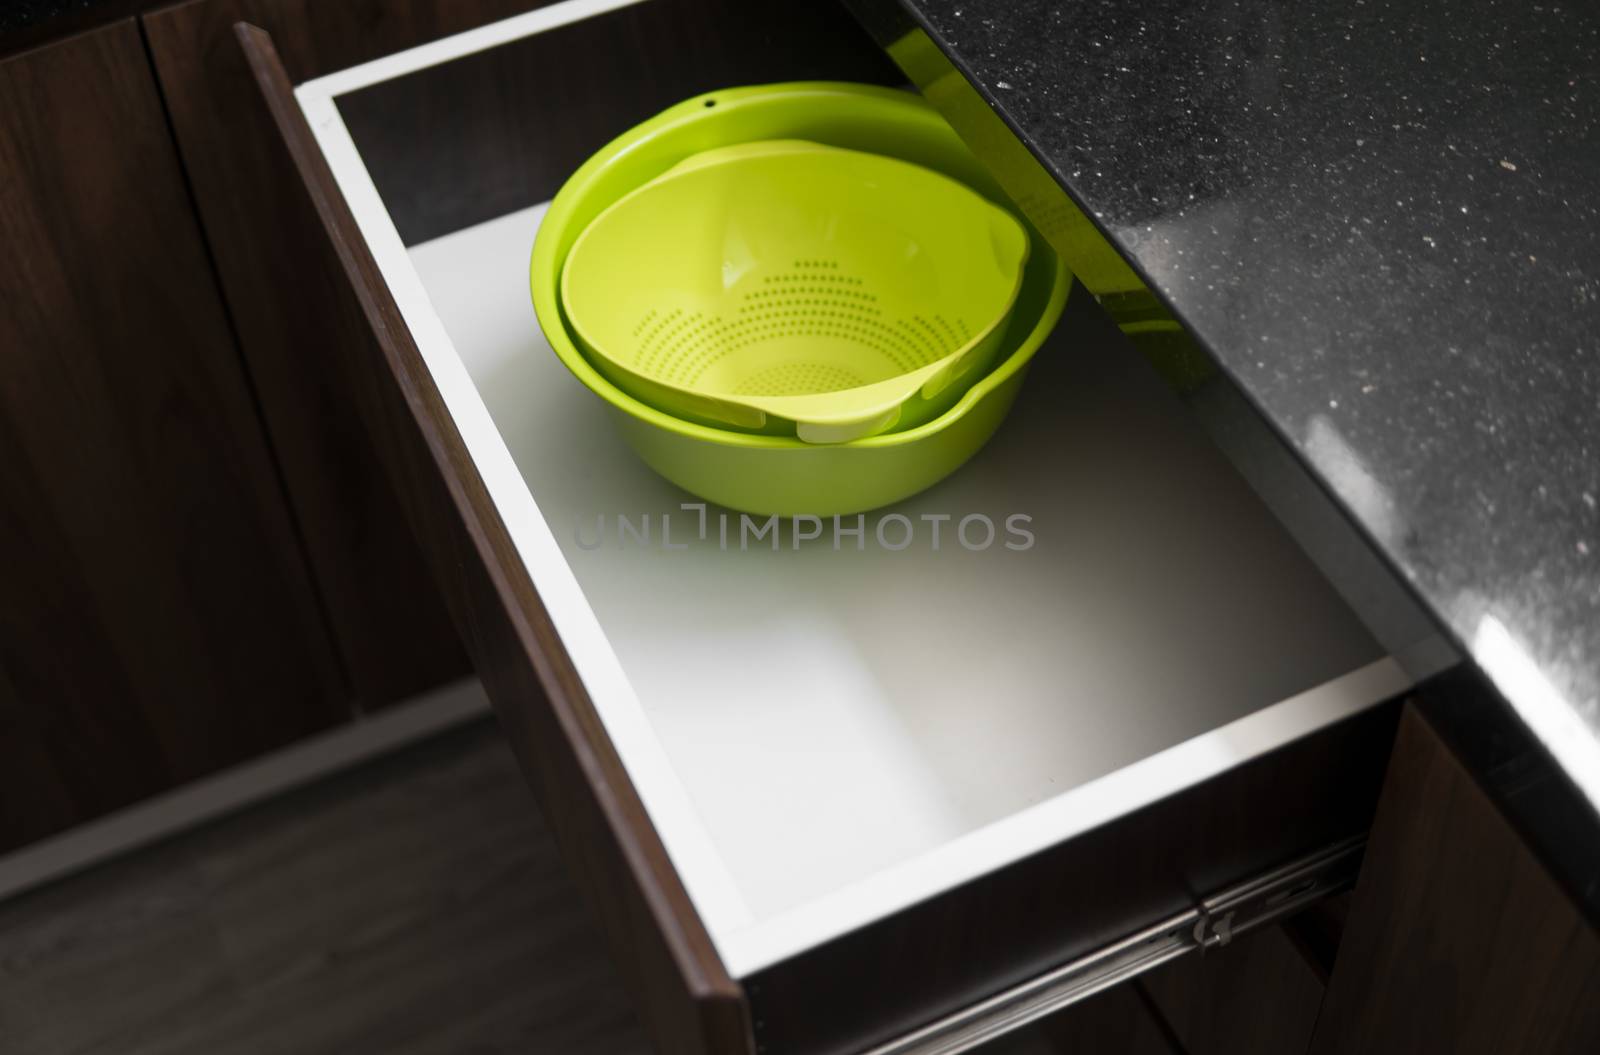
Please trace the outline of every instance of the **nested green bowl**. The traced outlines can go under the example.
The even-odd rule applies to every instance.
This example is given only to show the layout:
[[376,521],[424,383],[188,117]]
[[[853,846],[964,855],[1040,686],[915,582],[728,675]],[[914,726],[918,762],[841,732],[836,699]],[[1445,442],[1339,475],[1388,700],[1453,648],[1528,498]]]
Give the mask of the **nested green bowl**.
[[1071,277],[1048,246],[1030,229],[1031,247],[1016,304],[1006,321],[997,364],[942,415],[914,428],[831,445],[813,445],[794,437],[737,432],[677,418],[635,399],[606,379],[580,350],[561,308],[559,286],[563,263],[580,234],[606,208],[690,156],[714,148],[766,139],[802,139],[904,159],[951,176],[993,201],[1010,207],[1003,193],[943,119],[916,95],[874,86],[828,82],[799,82],[717,91],[685,101],[621,135],[595,154],[567,181],[549,207],[535,241],[530,269],[534,309],[551,347],[573,373],[607,403],[625,440],[650,467],[688,492],[731,509],[762,514],[829,516],[860,512],[892,503],[929,487],[960,467],[993,435],[1014,402],[1028,364],[1064,308]]

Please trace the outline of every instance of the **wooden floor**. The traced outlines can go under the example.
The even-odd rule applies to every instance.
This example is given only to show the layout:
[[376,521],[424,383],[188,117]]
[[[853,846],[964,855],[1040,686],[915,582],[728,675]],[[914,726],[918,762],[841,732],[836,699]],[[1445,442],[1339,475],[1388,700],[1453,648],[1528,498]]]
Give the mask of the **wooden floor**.
[[[640,1055],[650,1050],[589,919],[558,858],[495,723],[485,720],[28,895],[0,903],[0,1055]],[[1166,1041],[1130,984],[985,1048],[985,1055],[1172,1055],[1180,1050]]]
[[486,721],[0,906],[0,1051],[7,1055],[486,1055],[538,1053],[625,1055],[649,1050],[595,932],[550,843],[513,761],[494,724]]

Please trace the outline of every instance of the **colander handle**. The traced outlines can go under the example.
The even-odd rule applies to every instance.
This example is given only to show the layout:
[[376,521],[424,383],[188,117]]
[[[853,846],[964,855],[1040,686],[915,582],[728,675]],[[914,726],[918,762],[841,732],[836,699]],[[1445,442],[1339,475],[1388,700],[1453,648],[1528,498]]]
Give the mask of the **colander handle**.
[[744,404],[725,401],[711,397],[677,389],[672,396],[673,401],[704,418],[745,429],[759,429],[765,426],[768,416],[761,410]]
[[[1012,213],[990,202],[989,222],[991,246],[997,267],[1004,273],[1016,275],[1016,288],[1020,289],[1023,270],[1030,255],[1031,247],[1026,231]],[[994,322],[989,333],[973,343],[962,355],[927,379],[921,387],[920,394],[923,399],[932,398],[964,374],[988,352],[1003,330],[1012,308],[1008,307],[1005,315]],[[1017,294],[1013,293],[1012,307]]]
[[827,423],[796,422],[796,436],[806,443],[821,445],[839,444],[869,437],[883,432],[894,426],[900,418],[901,408],[897,405],[887,412],[878,411],[868,416],[853,420],[831,421]]
[[987,355],[994,342],[1001,338],[1001,333],[994,331],[1003,328],[1004,320],[1000,320],[992,331],[972,344],[964,353],[931,376],[921,386],[918,395],[924,399],[932,399],[970,370]]

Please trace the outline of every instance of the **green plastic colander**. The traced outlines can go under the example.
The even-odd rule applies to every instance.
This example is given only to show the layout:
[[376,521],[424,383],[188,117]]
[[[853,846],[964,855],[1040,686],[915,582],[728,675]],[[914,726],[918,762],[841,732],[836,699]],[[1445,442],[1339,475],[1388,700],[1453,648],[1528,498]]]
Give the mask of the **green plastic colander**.
[[953,404],[963,390],[960,379],[981,376],[999,349],[1003,321],[1016,300],[1029,250],[1028,233],[1010,213],[945,175],[900,159],[802,141],[784,140],[741,144],[698,153],[614,203],[578,236],[561,275],[562,301],[575,334],[597,364],[619,387],[664,410],[724,426],[791,433],[808,443],[842,443],[930,420]]

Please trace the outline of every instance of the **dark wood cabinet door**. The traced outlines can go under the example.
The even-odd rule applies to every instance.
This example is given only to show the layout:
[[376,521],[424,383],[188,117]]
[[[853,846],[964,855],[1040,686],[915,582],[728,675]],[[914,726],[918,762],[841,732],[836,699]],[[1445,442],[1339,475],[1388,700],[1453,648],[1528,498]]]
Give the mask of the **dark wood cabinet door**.
[[[1057,1013],[1013,1041],[1004,1041],[994,1045],[994,1055],[1130,1055],[1185,1055],[1135,982],[1126,982]],[[1035,1036],[1042,1038],[1043,1044],[1033,1042]]]
[[1353,1055],[1376,1052],[1443,1053],[1450,1055],[1565,1055],[1600,1051],[1600,939],[1518,837],[1431,725],[1412,707],[1401,724],[1386,785],[1311,1049],[1313,1055]]
[[535,0],[195,0],[146,14],[144,31],[246,361],[356,698],[363,708],[379,707],[468,672],[468,662],[358,417],[340,364],[344,349],[372,341],[291,171],[260,121],[260,99],[233,37],[233,24],[242,20],[270,29],[295,80],[305,79],[538,6]]
[[1284,927],[1272,926],[1240,936],[1228,945],[1184,956],[1143,976],[1133,983],[1141,987],[1179,1042],[1185,1055],[1302,1055],[1307,1049],[1324,995],[1324,978]]
[[0,451],[0,849],[13,847],[347,719],[347,698],[219,298],[136,23],[128,20],[0,61]]

